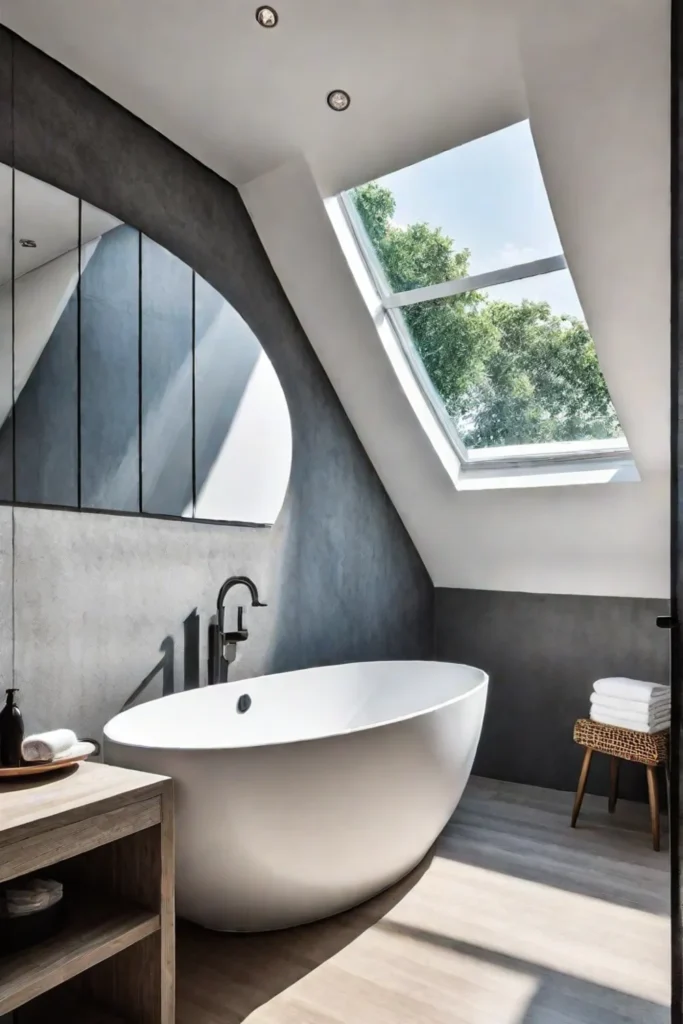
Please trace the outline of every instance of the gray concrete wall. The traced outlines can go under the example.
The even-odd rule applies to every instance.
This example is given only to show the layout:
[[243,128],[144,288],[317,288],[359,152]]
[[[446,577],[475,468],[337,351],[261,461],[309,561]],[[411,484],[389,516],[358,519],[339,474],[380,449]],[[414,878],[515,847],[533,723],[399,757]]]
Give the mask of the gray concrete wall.
[[13,578],[12,509],[7,506],[0,506],[0,700],[4,695],[4,689],[13,685],[12,646],[12,584]]
[[[250,636],[234,676],[351,660],[428,657],[431,653],[433,588],[426,572],[285,297],[236,190],[70,72],[20,40],[14,39],[14,137],[8,141],[3,92],[8,80],[0,71],[0,156],[13,152],[16,167],[78,196],[139,229],[198,272],[224,296],[246,320],[271,359],[285,392],[292,422],[293,465],[286,505],[273,529],[255,529],[45,509],[15,508],[15,677],[29,730],[64,723],[92,736],[150,675],[152,679],[140,699],[205,679],[205,634],[219,585],[229,574],[245,572],[254,577],[270,607],[250,610]],[[0,517],[1,578],[9,581],[5,520]],[[0,614],[0,667],[5,664],[12,640]],[[0,29],[0,55],[14,38]]]
[[[435,656],[440,659],[463,662],[481,667],[491,675],[485,723],[474,771],[483,776],[564,790],[575,790],[583,752],[571,740],[574,720],[588,715],[592,683],[600,677],[620,675],[668,683],[668,633],[655,627],[655,616],[668,613],[665,600],[514,593],[436,588],[435,597]],[[625,765],[621,775],[622,795],[640,799],[645,795],[645,770],[640,767]],[[588,789],[596,793],[607,793],[607,758],[594,757]]]

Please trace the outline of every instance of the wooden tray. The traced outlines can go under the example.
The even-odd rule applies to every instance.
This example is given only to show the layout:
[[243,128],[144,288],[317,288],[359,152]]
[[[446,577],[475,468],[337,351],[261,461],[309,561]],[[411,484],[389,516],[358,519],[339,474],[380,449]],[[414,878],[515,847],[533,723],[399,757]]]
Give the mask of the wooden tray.
[[0,768],[0,780],[8,778],[19,778],[56,771],[71,766],[87,759],[92,754],[85,754],[77,757],[45,763],[35,763],[22,765],[18,767]]

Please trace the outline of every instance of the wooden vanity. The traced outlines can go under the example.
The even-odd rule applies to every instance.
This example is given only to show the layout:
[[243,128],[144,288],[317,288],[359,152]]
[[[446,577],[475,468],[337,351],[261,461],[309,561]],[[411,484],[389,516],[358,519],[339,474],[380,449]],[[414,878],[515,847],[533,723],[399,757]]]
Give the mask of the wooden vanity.
[[174,855],[172,782],[169,778],[95,763],[86,763],[55,776],[38,776],[35,780],[0,784],[0,883],[34,872],[64,882],[65,925],[55,936],[23,950],[0,957],[0,1017],[14,1010],[16,1024],[51,1020],[89,1024],[171,1024],[175,1019]]

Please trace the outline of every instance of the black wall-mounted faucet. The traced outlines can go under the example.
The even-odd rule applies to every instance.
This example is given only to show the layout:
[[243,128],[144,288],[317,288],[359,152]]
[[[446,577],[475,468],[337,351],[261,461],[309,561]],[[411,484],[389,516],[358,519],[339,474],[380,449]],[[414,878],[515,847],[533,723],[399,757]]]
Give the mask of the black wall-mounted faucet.
[[240,584],[246,586],[250,593],[253,607],[267,607],[265,603],[260,601],[256,585],[247,576],[234,576],[227,579],[220,588],[217,600],[217,621],[209,626],[208,681],[209,685],[227,681],[229,664],[235,660],[238,643],[248,640],[248,631],[244,624],[244,606],[238,606],[236,630],[226,632],[224,626],[224,604],[226,596],[231,589]]

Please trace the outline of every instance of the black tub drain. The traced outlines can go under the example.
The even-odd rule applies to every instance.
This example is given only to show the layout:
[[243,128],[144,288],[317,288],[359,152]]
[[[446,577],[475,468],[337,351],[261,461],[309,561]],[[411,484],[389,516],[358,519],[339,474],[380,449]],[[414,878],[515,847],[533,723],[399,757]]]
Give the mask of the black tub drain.
[[252,702],[251,697],[247,694],[242,694],[237,701],[236,709],[238,713],[242,714],[248,711],[251,706]]

